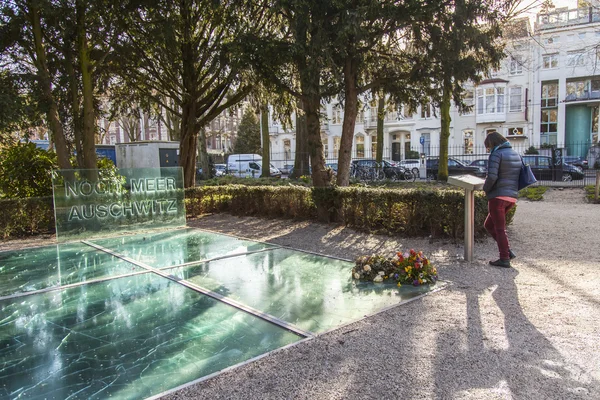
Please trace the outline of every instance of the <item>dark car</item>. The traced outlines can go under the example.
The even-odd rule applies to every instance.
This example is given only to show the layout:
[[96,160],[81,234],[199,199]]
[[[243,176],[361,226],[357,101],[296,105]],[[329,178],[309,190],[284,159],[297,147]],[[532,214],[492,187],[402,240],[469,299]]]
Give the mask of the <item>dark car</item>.
[[573,156],[567,156],[563,157],[563,162],[567,164],[573,165],[582,169],[587,169],[588,167],[588,162],[585,158],[581,157]]
[[471,162],[471,163],[468,165],[482,168],[486,171],[487,171],[488,165],[488,159],[479,159]]
[[[530,165],[533,173],[537,180],[553,180],[554,170],[552,166],[552,158],[548,156],[532,155],[525,155],[522,157],[524,163]],[[584,178],[584,174],[582,169],[571,164],[563,163],[562,170],[562,181],[580,180]]]
[[[486,170],[482,167],[468,165],[463,162],[453,158],[448,158],[448,176],[457,175],[472,175],[477,176],[483,178],[486,176]],[[439,167],[439,158],[431,158],[426,161],[427,173],[427,177],[436,181]]]

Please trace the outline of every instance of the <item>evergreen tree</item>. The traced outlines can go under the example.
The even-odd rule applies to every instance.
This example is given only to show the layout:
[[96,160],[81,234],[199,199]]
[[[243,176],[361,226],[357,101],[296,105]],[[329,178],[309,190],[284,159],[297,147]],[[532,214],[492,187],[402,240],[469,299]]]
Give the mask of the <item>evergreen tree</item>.
[[235,143],[233,152],[236,154],[260,154],[261,150],[261,137],[260,126],[254,110],[248,108],[244,113],[237,132],[237,138]]
[[416,34],[412,43],[416,49],[424,51],[426,55],[426,65],[430,79],[430,86],[432,99],[439,104],[441,117],[440,145],[438,179],[447,181],[448,173],[448,142],[450,134],[450,109],[452,100],[462,110],[466,110],[462,99],[465,82],[479,82],[488,70],[499,66],[499,62],[504,56],[502,43],[498,40],[502,34],[502,27],[515,3],[515,0],[502,0],[498,2],[493,0],[457,0],[440,8],[434,13],[432,23]]

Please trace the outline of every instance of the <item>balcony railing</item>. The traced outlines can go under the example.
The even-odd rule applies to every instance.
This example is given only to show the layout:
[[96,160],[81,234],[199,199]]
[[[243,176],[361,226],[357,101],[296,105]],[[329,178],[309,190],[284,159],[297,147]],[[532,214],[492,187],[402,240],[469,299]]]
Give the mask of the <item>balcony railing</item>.
[[544,14],[537,14],[536,29],[539,30],[543,30],[575,25],[587,24],[596,22],[600,22],[600,10],[596,9],[593,7],[586,7],[569,10],[558,10]]

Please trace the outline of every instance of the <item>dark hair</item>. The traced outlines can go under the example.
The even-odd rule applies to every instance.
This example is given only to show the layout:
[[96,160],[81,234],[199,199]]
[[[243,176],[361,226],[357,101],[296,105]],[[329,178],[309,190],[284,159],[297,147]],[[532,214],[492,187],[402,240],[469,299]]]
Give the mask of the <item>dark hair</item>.
[[495,131],[490,133],[485,137],[484,144],[486,148],[493,148],[502,144],[508,141],[504,136],[499,133]]

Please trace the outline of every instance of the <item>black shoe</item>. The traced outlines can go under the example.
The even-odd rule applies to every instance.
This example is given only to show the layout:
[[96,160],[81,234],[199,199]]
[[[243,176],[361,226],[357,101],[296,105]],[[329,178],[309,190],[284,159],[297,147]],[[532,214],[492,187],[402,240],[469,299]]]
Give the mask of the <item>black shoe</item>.
[[509,250],[509,257],[511,260],[515,258],[516,258],[516,254],[510,249]]
[[495,261],[490,261],[489,264],[490,265],[498,267],[509,268],[511,268],[510,260],[507,260],[499,259]]

